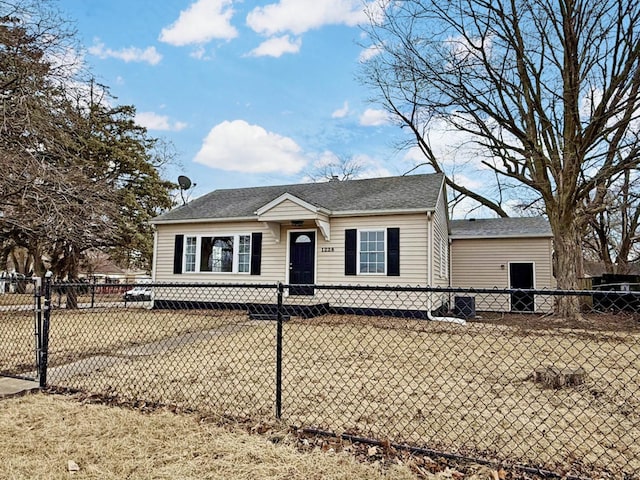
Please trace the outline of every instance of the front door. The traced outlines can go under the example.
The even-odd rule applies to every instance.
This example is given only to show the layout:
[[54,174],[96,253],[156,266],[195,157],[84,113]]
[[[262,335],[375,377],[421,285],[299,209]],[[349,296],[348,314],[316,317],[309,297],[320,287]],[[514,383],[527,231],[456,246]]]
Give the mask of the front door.
[[[533,263],[509,263],[510,284],[510,288],[515,289],[534,289],[534,268]],[[535,308],[535,299],[533,294],[528,292],[513,292],[511,295],[511,311],[518,312],[533,312]]]
[[297,287],[294,285],[312,285],[315,281],[315,232],[290,232],[289,284],[291,285],[289,291],[290,295],[314,295],[313,287]]

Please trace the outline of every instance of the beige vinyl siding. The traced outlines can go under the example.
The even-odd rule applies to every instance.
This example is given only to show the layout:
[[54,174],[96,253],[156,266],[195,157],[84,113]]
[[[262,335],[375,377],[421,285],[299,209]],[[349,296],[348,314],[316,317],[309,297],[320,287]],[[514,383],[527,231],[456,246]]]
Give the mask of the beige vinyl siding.
[[[318,243],[317,276],[317,282],[324,284],[396,285],[416,285],[425,286],[427,281],[427,214],[417,214],[332,218],[331,223],[331,239],[327,243],[320,234]],[[345,229],[374,230],[382,230],[395,227],[400,228],[400,276],[390,276],[375,274],[345,275]],[[329,250],[323,252],[323,247]]]
[[[550,238],[500,238],[488,239],[453,239],[451,247],[451,264],[452,286],[467,288],[509,288],[509,262],[534,263],[534,283],[536,289],[555,288],[555,280],[552,274],[552,242]],[[477,295],[476,300],[476,309],[481,310],[509,310],[509,296],[487,295]],[[542,304],[548,302],[548,298],[541,298],[536,300],[536,311],[544,311],[550,309],[551,305]]]
[[[157,240],[156,263],[154,270],[154,280],[158,282],[270,282],[287,281],[287,253],[289,231],[311,230],[316,232],[316,283],[332,284],[409,285],[426,285],[427,277],[427,214],[408,214],[377,216],[333,218],[331,222],[331,239],[327,242],[313,221],[306,222],[302,227],[281,226],[281,241],[277,244],[267,228],[260,222],[241,222],[157,225]],[[181,234],[186,236],[213,235],[227,235],[254,232],[263,232],[261,275],[218,273],[209,272],[173,274],[173,262],[175,235]],[[344,275],[345,241],[345,230],[350,228],[363,229],[384,229],[397,226],[400,230],[400,276],[392,277],[384,275],[362,275],[348,276]]]
[[[206,282],[229,283],[256,283],[284,281],[285,266],[283,261],[286,249],[286,242],[276,243],[266,226],[257,222],[208,223],[157,225],[157,242],[156,265],[154,265],[154,280],[158,282]],[[194,236],[210,236],[217,235],[250,234],[254,232],[262,232],[262,252],[261,275],[251,275],[247,273],[193,272],[178,274],[173,274],[173,263],[175,235]]]
[[432,266],[433,270],[432,275],[432,286],[449,286],[449,241],[446,206],[444,200],[444,192],[442,190],[433,219],[433,245],[432,250],[433,262]]
[[[425,286],[427,282],[427,214],[416,214],[334,218],[331,221],[331,238],[327,242],[313,221],[306,221],[303,226],[294,227],[284,223],[281,227],[281,240],[278,244],[264,224],[257,222],[245,222],[157,225],[157,237],[156,264],[154,270],[154,282],[205,283],[265,283],[288,282],[288,241],[290,231],[314,231],[316,239],[316,275],[315,284],[363,285],[404,285]],[[261,275],[202,272],[194,273],[173,274],[173,262],[175,235],[181,234],[186,236],[246,234],[262,231],[262,252]],[[400,276],[374,275],[345,276],[345,230],[352,228],[370,230],[383,230],[392,227],[400,228]],[[337,290],[330,292],[318,290],[314,297],[291,297],[287,301],[297,303],[328,302],[333,305],[368,308],[387,308],[410,309],[420,308],[421,302],[409,301],[398,295],[345,292]],[[225,290],[216,294],[215,301],[273,301],[270,291],[237,291]],[[204,291],[201,296],[190,300],[211,300]],[[170,298],[173,293],[165,288],[162,298]]]
[[260,216],[260,220],[265,221],[286,221],[295,220],[316,219],[317,214],[301,206],[290,200],[286,199]]

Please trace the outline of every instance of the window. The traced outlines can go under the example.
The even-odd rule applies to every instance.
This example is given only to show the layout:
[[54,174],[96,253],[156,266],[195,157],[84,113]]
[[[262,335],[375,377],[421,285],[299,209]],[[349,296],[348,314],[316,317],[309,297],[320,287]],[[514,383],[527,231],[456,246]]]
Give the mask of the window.
[[196,268],[196,237],[186,237],[185,260],[185,272],[195,272]]
[[251,235],[224,235],[226,236],[198,237],[186,237],[185,260],[185,272],[241,273],[249,273],[251,260]]
[[385,230],[378,230],[376,231],[359,231],[359,273],[364,274],[385,274]]
[[344,274],[348,276],[362,274],[367,275],[372,274],[392,276],[400,276],[400,227],[389,227],[385,229],[367,230],[345,229],[345,241]]
[[238,263],[238,272],[242,273],[246,273],[250,272],[251,248],[251,237],[248,235],[240,235],[239,238]]

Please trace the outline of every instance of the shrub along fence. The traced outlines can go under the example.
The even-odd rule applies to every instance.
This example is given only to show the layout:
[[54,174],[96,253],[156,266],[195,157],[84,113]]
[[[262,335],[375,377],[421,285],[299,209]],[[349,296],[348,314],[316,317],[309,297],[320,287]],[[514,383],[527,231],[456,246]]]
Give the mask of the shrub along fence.
[[[526,470],[577,476],[639,477],[640,473],[640,327],[637,294],[632,291],[465,290],[450,288],[258,285],[148,284],[133,298],[94,295],[93,301],[83,301],[83,293],[77,295],[77,309],[66,309],[46,296],[56,289],[47,283],[36,295],[43,294],[42,308],[35,316],[35,332],[41,339],[18,351],[7,352],[5,346],[25,342],[26,323],[14,323],[16,311],[4,310],[0,313],[1,373],[39,378],[41,383],[134,401],[172,405],[230,417],[260,421],[276,417],[287,424],[314,432],[404,445],[478,461],[513,463]],[[584,310],[578,319],[559,318],[552,313],[559,297],[577,295]],[[34,343],[38,350],[39,370],[33,367]]]

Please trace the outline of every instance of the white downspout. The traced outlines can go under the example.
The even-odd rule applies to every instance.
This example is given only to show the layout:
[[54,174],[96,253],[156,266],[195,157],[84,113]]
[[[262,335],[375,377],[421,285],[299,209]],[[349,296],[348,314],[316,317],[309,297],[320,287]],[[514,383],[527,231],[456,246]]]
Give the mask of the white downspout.
[[[433,230],[433,212],[428,212],[428,250],[427,254],[428,260],[428,269],[427,280],[428,286],[433,286]],[[458,324],[461,325],[466,325],[466,320],[455,317],[439,316],[434,316],[431,314],[432,308],[432,298],[431,294],[427,294],[427,308],[426,312],[428,320],[433,321],[438,321]]]

